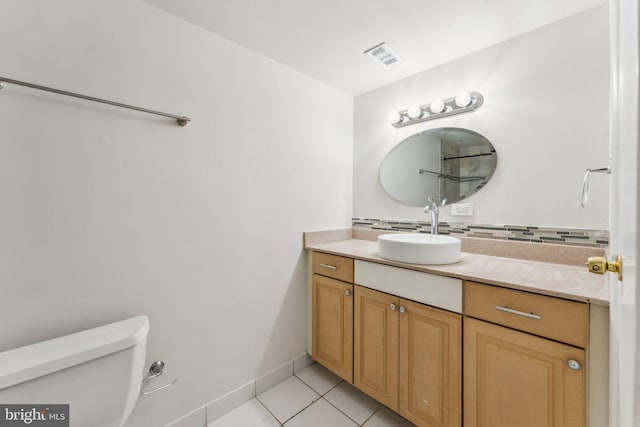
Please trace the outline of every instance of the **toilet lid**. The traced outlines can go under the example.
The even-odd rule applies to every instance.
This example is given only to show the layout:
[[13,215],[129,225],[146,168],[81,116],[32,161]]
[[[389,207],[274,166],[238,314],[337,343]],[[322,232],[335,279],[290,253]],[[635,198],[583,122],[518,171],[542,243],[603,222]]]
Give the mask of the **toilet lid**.
[[145,340],[149,329],[149,322],[147,316],[143,315],[125,320],[60,337],[14,349],[0,353],[0,389],[8,387],[82,363],[120,351],[134,346]]

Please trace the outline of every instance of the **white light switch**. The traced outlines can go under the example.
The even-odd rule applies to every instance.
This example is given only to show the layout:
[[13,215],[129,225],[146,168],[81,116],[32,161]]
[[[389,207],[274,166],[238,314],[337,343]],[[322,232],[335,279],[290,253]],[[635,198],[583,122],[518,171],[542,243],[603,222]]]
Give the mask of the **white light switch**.
[[454,216],[473,216],[473,203],[455,203],[451,204],[451,215]]

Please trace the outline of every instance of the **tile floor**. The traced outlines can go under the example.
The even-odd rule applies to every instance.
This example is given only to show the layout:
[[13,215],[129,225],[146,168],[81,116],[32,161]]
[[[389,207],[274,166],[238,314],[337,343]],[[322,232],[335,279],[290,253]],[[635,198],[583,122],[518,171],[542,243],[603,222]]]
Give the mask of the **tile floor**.
[[385,408],[352,386],[319,365],[315,363],[264,392],[245,404],[208,424],[208,427],[259,427],[266,426],[281,427],[352,427],[356,426],[371,427],[409,427],[414,425]]

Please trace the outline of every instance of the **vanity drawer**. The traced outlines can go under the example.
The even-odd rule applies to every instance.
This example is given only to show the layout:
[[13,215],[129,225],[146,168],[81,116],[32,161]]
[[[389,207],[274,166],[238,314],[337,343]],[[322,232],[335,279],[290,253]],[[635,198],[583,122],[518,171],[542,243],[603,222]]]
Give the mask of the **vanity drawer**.
[[345,257],[329,254],[317,252],[313,252],[312,258],[313,272],[314,273],[352,283],[354,275],[353,259]]
[[585,348],[587,343],[587,304],[488,285],[465,281],[465,287],[464,314],[537,335]]

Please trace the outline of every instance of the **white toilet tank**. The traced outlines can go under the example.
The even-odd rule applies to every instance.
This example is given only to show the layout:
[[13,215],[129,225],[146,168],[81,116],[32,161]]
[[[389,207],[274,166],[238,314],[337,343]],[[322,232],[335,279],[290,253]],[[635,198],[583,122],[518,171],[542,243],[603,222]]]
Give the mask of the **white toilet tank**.
[[147,316],[140,316],[129,319],[0,353],[0,404],[69,404],[70,427],[121,427],[131,413],[140,391],[146,354],[146,340],[150,325]]

